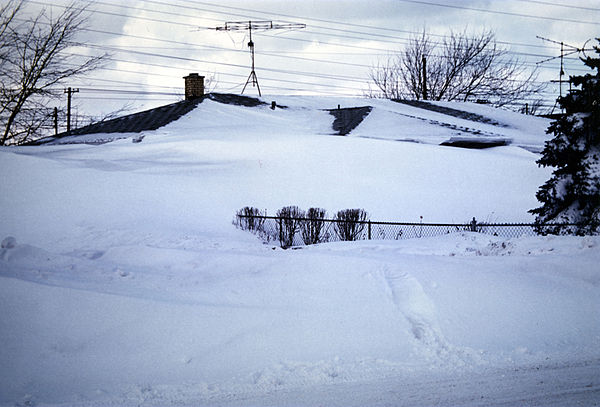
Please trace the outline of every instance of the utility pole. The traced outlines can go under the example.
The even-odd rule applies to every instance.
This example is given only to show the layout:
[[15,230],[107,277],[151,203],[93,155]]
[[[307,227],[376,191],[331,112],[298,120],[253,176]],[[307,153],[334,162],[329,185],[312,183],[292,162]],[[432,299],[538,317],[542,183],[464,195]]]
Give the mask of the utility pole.
[[54,126],[55,136],[58,135],[58,111],[57,107],[54,107],[53,114]]
[[559,83],[559,94],[561,98],[562,96],[562,78],[564,75],[564,61],[563,63],[564,57],[564,44],[561,40],[560,45],[561,45],[560,64]]
[[67,135],[70,135],[71,129],[71,98],[73,93],[78,93],[80,89],[73,89],[70,87],[69,87],[63,91],[67,94]]
[[227,22],[223,25],[215,28],[218,31],[249,31],[249,39],[248,46],[251,52],[251,71],[241,93],[243,94],[248,84],[251,83],[253,87],[256,86],[258,91],[259,96],[262,96],[258,82],[258,79],[255,70],[255,56],[254,43],[252,37],[252,30],[266,30],[285,29],[289,30],[306,28],[306,24],[296,23],[274,23],[271,21],[245,21],[239,22]]
[[423,100],[427,100],[428,99],[427,84],[427,77],[426,62],[426,58],[424,55],[422,58],[422,94]]

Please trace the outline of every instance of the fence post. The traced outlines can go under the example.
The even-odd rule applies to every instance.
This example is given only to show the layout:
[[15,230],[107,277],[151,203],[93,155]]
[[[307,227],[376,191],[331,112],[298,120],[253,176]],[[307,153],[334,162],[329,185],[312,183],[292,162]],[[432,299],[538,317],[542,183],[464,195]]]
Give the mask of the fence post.
[[368,224],[368,240],[371,240],[372,237],[371,236],[372,229],[371,226],[371,222],[369,219]]
[[477,230],[476,225],[477,227],[477,222],[474,216],[473,219],[470,223],[470,229],[472,232],[476,232]]
[[283,235],[282,222],[282,218],[280,217],[278,218],[279,228],[279,236],[280,246],[284,247],[283,246]]

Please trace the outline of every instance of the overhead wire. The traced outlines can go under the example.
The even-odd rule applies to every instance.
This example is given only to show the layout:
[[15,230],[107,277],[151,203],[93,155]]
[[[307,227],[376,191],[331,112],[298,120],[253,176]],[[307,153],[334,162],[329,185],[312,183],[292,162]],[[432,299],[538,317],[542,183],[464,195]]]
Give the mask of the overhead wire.
[[[147,55],[149,54],[154,55],[153,53],[149,53],[127,49],[120,49],[119,47],[107,46],[96,44],[82,44],[85,46],[107,50],[115,50],[118,52],[125,52],[129,53]],[[111,59],[119,62],[123,62],[154,66],[165,68],[180,68],[170,65],[154,64],[146,62],[132,61],[128,61],[120,59],[111,58]],[[340,78],[341,80],[348,81],[348,80],[363,83],[365,79],[361,77],[355,77],[345,76]],[[290,72],[284,72],[290,74],[295,74],[312,77],[322,78],[322,76],[303,72],[297,73],[295,70]],[[161,54],[157,54],[154,56],[159,56],[163,58],[172,59],[180,59],[185,57],[180,57]],[[185,60],[191,60],[196,61],[196,59],[186,57]],[[371,66],[365,65],[362,67],[371,68]],[[237,65],[240,67],[245,68],[245,65]],[[272,71],[279,72],[280,70],[275,69]],[[245,75],[235,75],[241,77],[245,77]],[[315,59],[302,58],[308,60],[313,60]],[[222,64],[219,62],[213,62],[216,64]]]
[[[128,9],[158,13],[178,16],[189,17],[188,15],[179,13],[169,12],[164,12],[164,10],[154,10],[137,7],[127,6],[123,4],[119,4],[109,3],[105,1],[97,1],[96,4],[118,7]],[[227,14],[220,12],[194,7],[165,3],[154,0],[142,0],[153,4],[165,5],[179,7],[183,7],[216,13]],[[317,28],[369,35],[373,36],[377,34],[368,33],[363,31],[344,30],[336,29],[329,27],[317,26]],[[198,25],[186,24],[179,21],[172,21],[161,19],[151,19],[151,21],[180,25],[186,25],[195,27],[199,27]],[[204,2],[194,2],[197,3],[210,5],[214,7],[221,7],[231,9],[250,11],[257,11],[238,7],[225,6]],[[148,19],[145,17],[134,16],[116,13],[110,13],[108,14],[131,18],[142,19]],[[503,43],[524,46],[535,46],[530,44],[496,41],[499,43]],[[398,43],[405,43],[408,38],[403,38],[391,36],[386,36],[396,39]],[[37,4],[50,5],[50,4],[35,0],[26,0],[29,2]],[[399,32],[415,34],[420,34],[416,32],[405,30],[393,30]],[[356,25],[362,27],[370,27],[362,25],[334,22],[338,24]],[[354,39],[369,40],[361,37],[349,37]],[[330,34],[315,32],[319,35],[327,35],[332,36]],[[427,34],[444,38],[444,35]],[[108,13],[98,9],[97,13]],[[547,57],[547,55],[535,55],[542,57]],[[525,53],[517,53],[515,54],[528,55]],[[324,21],[335,22],[332,20],[322,20]],[[390,51],[383,49],[378,49],[382,51]],[[540,45],[534,45],[539,49]],[[212,29],[214,27],[204,27]],[[277,15],[277,13],[268,13],[273,14]],[[315,20],[321,21],[319,18]],[[377,41],[382,43],[382,40]],[[290,16],[286,14],[284,16]]]
[[[144,9],[137,7],[125,6],[121,4],[114,4],[103,1],[97,3],[106,5],[115,6],[137,10],[141,10],[155,12],[159,12],[161,11]],[[533,56],[541,58],[545,58],[549,56],[545,55],[508,51],[511,53],[524,56]],[[224,47],[204,46],[207,48],[227,50]],[[154,21],[159,21],[169,23],[176,23],[172,21],[151,19]],[[344,62],[334,61],[324,61],[322,62],[344,64]],[[161,40],[143,36],[135,36],[144,39]],[[90,30],[92,29],[86,31],[110,33],[102,30]],[[346,37],[355,39],[364,40],[364,38],[358,37],[344,36]],[[166,4],[160,2],[149,0],[144,1],[159,4]],[[183,14],[170,12],[168,14],[180,16],[184,16]],[[33,0],[28,0],[37,4],[46,4],[41,2]],[[319,35],[329,35],[325,33],[314,32]],[[167,41],[169,42],[187,44],[182,42],[174,41]],[[383,49],[376,49],[385,52],[390,50]],[[333,44],[337,46],[344,46],[344,44]],[[313,43],[313,40],[305,40],[304,41]],[[291,39],[285,38],[291,40],[303,40],[295,38]],[[288,56],[288,58],[302,58],[300,57],[294,57]],[[280,56],[273,53],[272,56]],[[328,27],[322,27],[326,29],[331,29]],[[368,35],[373,35],[369,33],[364,33]],[[135,19],[139,17],[131,17]],[[117,33],[113,33],[114,35],[118,35]],[[375,49],[370,47],[367,49]],[[360,64],[356,64],[356,66],[360,66]],[[348,30],[338,30],[341,31],[346,31]],[[110,13],[120,15],[122,14]],[[351,32],[357,32],[355,31],[348,31]],[[226,7],[225,5],[220,7]],[[232,8],[231,6],[226,8]],[[235,51],[241,51],[240,49]],[[268,55],[270,54],[266,53],[264,54]]]
[[529,14],[495,10],[490,10],[473,7],[463,6],[419,0],[395,0],[400,2],[416,4],[439,7],[456,9],[474,11],[485,13],[503,15],[526,18],[553,21],[575,23],[579,24],[600,25],[600,22],[596,21],[586,21],[555,17],[542,16]]
[[[336,85],[328,83],[318,83],[302,81],[296,81],[278,78],[261,77],[261,80],[282,82],[308,85],[331,88],[343,88],[356,91],[356,88],[342,85]],[[170,69],[182,69],[182,68],[169,65],[158,64],[145,62],[144,65]],[[142,72],[136,71],[112,68],[98,68],[100,69],[138,74]],[[112,57],[105,57],[108,59],[117,62],[129,63],[139,65],[139,61],[129,61]],[[234,76],[242,78],[246,78],[248,75],[227,73],[220,73],[220,75],[227,76]],[[172,75],[159,74],[155,73],[153,74],[169,78],[172,78]],[[360,81],[364,82],[363,78],[356,78],[355,81],[360,82]],[[81,55],[80,53],[75,55]]]
[[[355,81],[363,81],[365,78],[361,78],[338,74],[334,75],[312,72],[283,69],[265,67],[261,67],[261,70],[266,71],[285,74],[307,76],[332,80],[339,80],[344,81],[348,80]],[[129,50],[128,52],[133,54],[178,60],[192,62],[199,62],[216,65],[247,69],[247,65],[238,64],[226,62],[217,62],[204,59],[193,58],[180,56],[159,54],[160,53],[153,53],[142,51]],[[98,46],[87,44],[88,47],[109,50],[113,49],[117,51],[119,50],[110,46]],[[133,63],[138,63],[137,61]]]
[[[405,44],[409,38],[378,34],[369,33],[364,31],[346,30],[323,26],[312,26],[316,28],[330,30],[347,33],[352,33],[379,37],[378,42],[388,42],[401,44]],[[189,17],[189,15],[179,13],[167,12],[163,10],[154,10],[111,3],[104,1],[96,1],[95,4],[105,5],[135,10],[185,17]],[[230,15],[232,13],[227,13],[195,7],[187,6],[180,6],[176,4],[159,2],[154,0],[141,0],[148,3],[176,7],[183,7],[200,11],[214,13]],[[214,27],[202,27],[197,25],[161,19],[151,19],[151,21],[180,25],[189,26],[197,28],[214,29]],[[195,2],[193,3],[205,4],[217,7],[247,11],[252,12],[256,12],[256,10],[237,7],[225,6],[202,2]],[[495,42],[510,45],[541,47],[537,45],[502,41],[497,41]],[[367,38],[336,35],[314,32],[316,34],[322,35],[337,36],[341,38],[348,38],[366,40],[371,40]],[[108,14],[137,19],[149,19],[145,17],[134,16],[115,13]],[[375,29],[381,29],[378,27],[374,27],[348,23],[336,22],[334,23],[338,24],[363,27],[367,27]],[[404,30],[393,30],[393,31],[411,34],[422,34],[419,32]],[[446,35],[433,34],[427,34],[445,39]],[[381,37],[393,38],[395,41],[382,40]],[[35,0],[27,0],[39,4],[48,4]],[[236,16],[248,18],[248,15],[234,14]],[[334,22],[334,20],[325,20],[315,19],[318,21],[323,21]],[[260,12],[263,13],[277,15],[277,13]],[[108,13],[98,9],[98,13]],[[202,19],[212,19],[203,15]],[[310,30],[302,30],[306,32],[310,32]],[[285,13],[284,16],[290,16]],[[545,58],[545,55],[540,56]],[[219,21],[217,19],[212,20]]]
[[537,0],[514,0],[512,1],[516,1],[524,3],[528,3],[546,5],[565,8],[572,9],[576,9],[588,11],[595,11],[599,12],[600,8],[589,7],[583,6],[579,6],[571,4],[561,4],[547,1]]
[[[368,29],[381,31],[402,33],[405,34],[422,34],[419,32],[394,28],[368,25],[346,22],[342,22],[334,20],[318,18],[306,16],[301,16],[282,13],[277,13],[259,10],[255,8],[250,9],[241,7],[229,6],[202,1],[194,0],[178,0],[178,1],[193,5],[201,4],[207,6],[216,7],[226,9],[231,9],[241,11],[252,12],[283,17],[290,18],[322,22],[330,24],[334,24]],[[498,43],[509,45],[529,46],[531,47],[540,48],[540,45],[532,44],[518,43],[506,41],[498,41]],[[146,2],[165,5],[166,3],[155,0],[141,0]],[[438,34],[430,34],[433,36],[440,37],[444,37],[444,35]],[[185,7],[169,2],[168,4],[178,7]],[[197,7],[184,6],[191,9],[198,9]]]
[[[353,81],[365,83],[369,78],[359,78],[355,77],[313,73],[307,72],[288,70],[274,69],[270,69],[273,73],[314,77],[321,79],[346,81]],[[301,57],[295,57],[275,52],[264,51],[256,53],[273,57],[284,57],[313,62],[338,64],[354,66],[364,68],[371,68],[371,66],[365,64],[353,63],[350,64],[337,61],[321,60],[313,58]],[[146,56],[158,57],[205,63],[247,69],[247,65],[231,64],[183,57],[171,55],[166,55],[155,53],[146,53]],[[197,47],[204,47],[204,49],[210,49],[228,51],[233,51],[223,47],[202,46],[197,44],[190,44],[186,42],[161,39],[134,35],[129,36],[136,38]],[[344,36],[336,34],[309,31],[310,34],[326,36],[330,37],[349,38],[366,41],[387,42],[381,39]],[[172,24],[177,24],[174,22],[162,19],[150,19],[146,17],[134,16],[130,16],[122,14],[109,12],[102,12],[105,14],[133,18],[141,18],[142,20]],[[356,33],[374,37],[378,35],[352,30],[333,29],[329,27],[322,28],[339,32]],[[220,7],[242,9],[228,6],[222,6],[204,2],[193,2],[193,4],[206,4],[215,7]],[[114,33],[103,30],[99,30],[87,29],[87,31],[116,35],[121,35],[118,33]],[[390,52],[386,49],[379,49],[371,47],[362,47],[367,50],[373,51]],[[158,1],[144,0],[148,3],[168,5],[173,7],[173,4],[163,3]],[[126,9],[130,9],[140,11],[153,11],[136,7],[130,7],[122,6]],[[542,57],[542,55],[530,53],[520,53],[521,55],[533,57]],[[103,1],[96,3],[101,5],[120,6]],[[178,16],[188,16],[178,13],[168,12],[163,14]],[[278,37],[287,40],[292,40],[301,41],[301,38]],[[321,43],[337,46],[344,46],[345,44],[322,42]],[[35,0],[28,0],[28,2],[39,4],[48,4]],[[410,31],[402,30],[390,30],[383,30],[407,33],[411,33]],[[152,66],[144,61],[129,62]],[[371,26],[353,24],[356,26],[373,29]],[[257,33],[257,35],[262,35],[268,37],[274,37],[264,33]],[[189,24],[183,24],[183,26],[190,26],[198,27],[197,25]],[[332,20],[314,19],[321,21],[333,22]],[[321,84],[303,83],[319,86],[325,86]],[[397,38],[395,37],[386,35],[382,37]],[[298,81],[288,81],[286,82],[302,83]],[[345,87],[347,89],[358,90],[355,88]],[[335,24],[345,24],[340,22],[334,22]],[[525,46],[530,46],[530,44],[519,44]],[[245,75],[237,75],[233,74],[235,76],[242,77]],[[136,51],[140,55],[145,55],[139,53],[144,51],[142,51]],[[280,79],[266,79],[264,80],[278,80]],[[297,16],[290,16],[296,19]],[[303,40],[315,43],[310,40]],[[234,50],[236,51],[245,52],[241,50]],[[180,21],[177,25],[182,25]],[[352,48],[357,48],[353,44]],[[216,11],[207,11],[214,13]],[[205,16],[203,18],[211,19]],[[233,75],[228,73],[224,75]],[[338,87],[334,85],[330,87]]]

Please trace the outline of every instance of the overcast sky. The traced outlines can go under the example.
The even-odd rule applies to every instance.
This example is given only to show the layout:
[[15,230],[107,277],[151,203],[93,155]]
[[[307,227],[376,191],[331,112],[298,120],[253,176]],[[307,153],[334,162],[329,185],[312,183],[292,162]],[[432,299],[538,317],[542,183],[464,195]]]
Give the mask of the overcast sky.
[[[289,0],[285,1],[263,0],[248,1],[220,0],[102,0],[91,1],[88,28],[78,39],[90,46],[76,49],[76,53],[95,54],[108,51],[111,57],[104,69],[96,71],[90,78],[74,80],[70,86],[81,88],[76,96],[79,115],[98,114],[129,103],[133,111],[179,101],[183,94],[183,76],[194,71],[211,78],[214,91],[240,93],[250,71],[247,31],[218,31],[214,29],[228,21],[268,20],[277,23],[304,23],[307,28],[294,30],[273,30],[253,32],[256,54],[256,71],[263,95],[296,94],[362,96],[367,88],[370,67],[403,48],[410,36],[424,29],[433,34],[441,36],[464,30],[473,33],[489,30],[493,31],[499,44],[534,68],[537,62],[560,55],[560,45],[535,38],[539,36],[581,48],[586,41],[600,36],[600,0],[420,0]],[[559,58],[539,65],[541,81],[558,80]],[[588,71],[574,54],[565,59],[566,76]],[[59,11],[65,0],[29,0],[29,9],[44,7]],[[558,84],[549,84],[544,96],[551,104],[558,94]],[[255,96],[257,90],[250,88],[244,93]],[[593,40],[587,43],[588,47],[599,43]]]

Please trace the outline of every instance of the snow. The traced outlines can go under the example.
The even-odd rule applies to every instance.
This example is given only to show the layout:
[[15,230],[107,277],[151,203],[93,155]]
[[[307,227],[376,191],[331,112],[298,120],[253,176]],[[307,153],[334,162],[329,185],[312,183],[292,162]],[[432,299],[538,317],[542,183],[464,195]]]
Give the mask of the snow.
[[[156,131],[146,132],[140,144],[125,138],[101,145],[72,144],[0,149],[0,209],[0,310],[0,405],[89,406],[384,405],[544,405],[595,405],[600,398],[600,282],[598,237],[526,237],[510,239],[465,232],[430,238],[395,241],[338,242],[287,250],[261,243],[255,236],[232,226],[234,211],[249,204],[272,212],[285,205],[320,206],[332,213],[341,208],[363,207],[376,220],[464,222],[474,217],[504,222],[533,220],[526,210],[536,206],[535,193],[551,172],[536,165],[532,145],[542,146],[546,136],[539,120],[478,105],[459,105],[506,125],[469,124],[512,137],[513,145],[482,150],[459,149],[428,143],[425,122],[440,121],[442,114],[370,99],[376,113],[346,137],[330,136],[332,117],[320,109],[333,107],[331,98],[276,97],[288,109],[248,108],[205,101],[187,116]],[[394,110],[412,109],[426,120],[405,121],[405,131],[422,140],[419,144],[390,140]],[[351,107],[365,105],[365,100],[345,100],[338,102]]]

